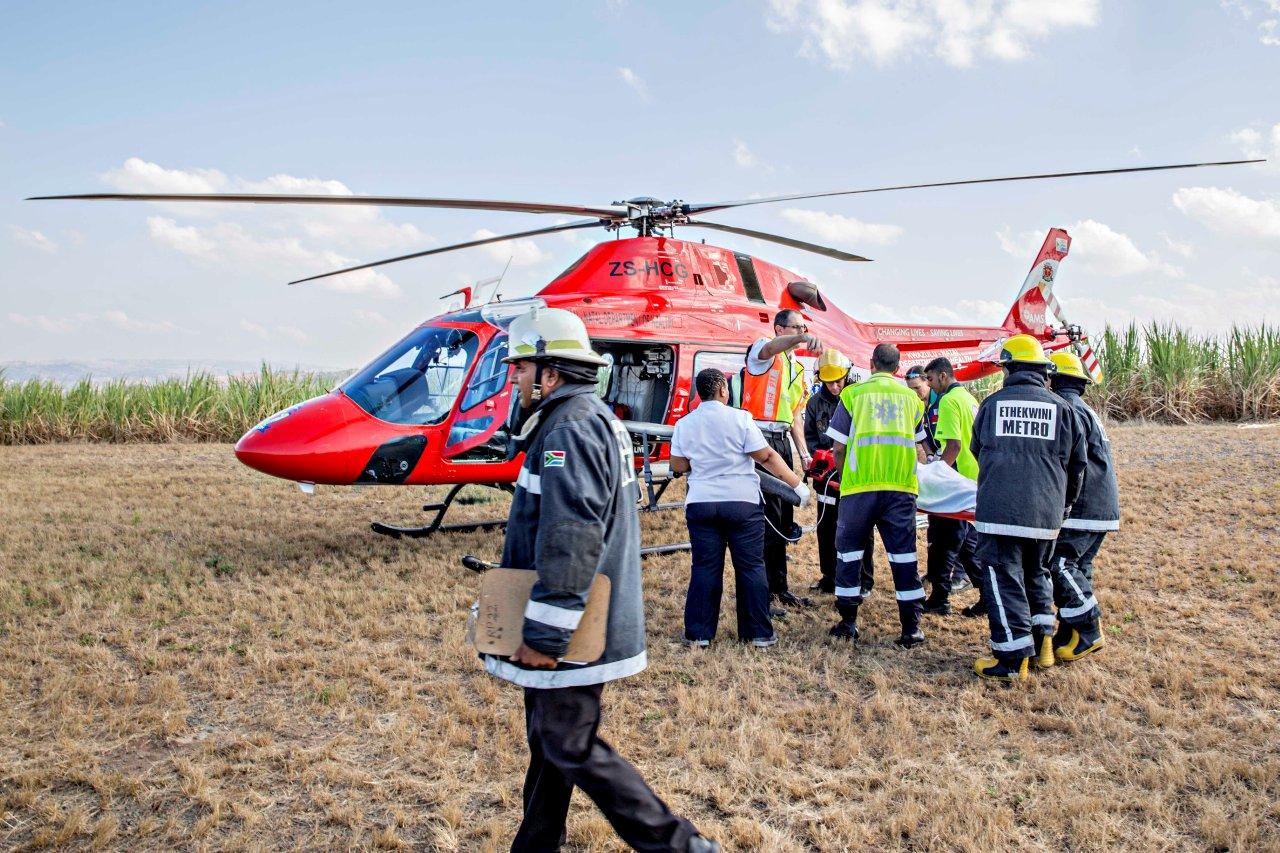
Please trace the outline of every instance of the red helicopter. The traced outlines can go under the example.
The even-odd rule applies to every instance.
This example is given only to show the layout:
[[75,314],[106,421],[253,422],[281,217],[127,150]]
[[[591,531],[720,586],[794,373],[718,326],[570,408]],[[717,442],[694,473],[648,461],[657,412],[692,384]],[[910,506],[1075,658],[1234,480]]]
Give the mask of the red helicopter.
[[804,277],[747,254],[672,237],[676,228],[705,228],[777,243],[844,261],[868,261],[864,256],[795,239],[695,218],[718,211],[766,203],[920,188],[1230,165],[1259,161],[1226,161],[965,180],[699,204],[640,197],[604,207],[484,200],[367,196],[212,194],[92,194],[37,197],[43,199],[330,204],[455,208],[585,216],[580,220],[413,253],[298,280],[292,284],[483,244],[589,228],[634,228],[638,236],[599,243],[531,298],[472,306],[472,291],[463,288],[464,307],[427,320],[329,393],[277,412],[247,432],[234,447],[240,462],[265,473],[297,482],[308,492],[317,484],[454,485],[443,500],[423,507],[435,515],[426,526],[403,527],[374,523],[373,530],[389,535],[427,536],[440,530],[501,526],[502,521],[444,525],[443,518],[462,487],[471,484],[510,489],[522,461],[507,454],[509,390],[506,325],[536,304],[569,309],[583,318],[597,351],[612,363],[601,374],[598,392],[634,434],[637,463],[649,493],[645,509],[670,508],[659,501],[671,478],[663,458],[673,423],[697,404],[690,383],[697,371],[713,365],[733,374],[743,367],[746,350],[755,340],[772,334],[774,313],[785,308],[800,310],[812,334],[853,360],[855,376],[865,375],[871,349],[885,341],[901,349],[903,369],[941,355],[951,360],[961,381],[996,372],[1000,342],[1016,333],[1033,334],[1052,350],[1075,346],[1092,372],[1098,368],[1082,329],[1068,323],[1052,291],[1059,265],[1070,249],[1070,237],[1063,229],[1051,229],[1003,324],[992,327],[868,323],[849,317]]

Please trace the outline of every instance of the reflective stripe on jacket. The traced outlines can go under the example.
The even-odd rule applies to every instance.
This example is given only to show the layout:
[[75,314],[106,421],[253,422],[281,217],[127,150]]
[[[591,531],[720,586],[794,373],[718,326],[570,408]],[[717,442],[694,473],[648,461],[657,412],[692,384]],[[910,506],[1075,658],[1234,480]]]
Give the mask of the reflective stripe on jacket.
[[775,355],[769,370],[759,375],[752,374],[749,368],[742,372],[741,408],[748,411],[756,421],[771,421],[792,424],[796,410],[803,404],[806,392],[803,367],[791,353],[786,351]]

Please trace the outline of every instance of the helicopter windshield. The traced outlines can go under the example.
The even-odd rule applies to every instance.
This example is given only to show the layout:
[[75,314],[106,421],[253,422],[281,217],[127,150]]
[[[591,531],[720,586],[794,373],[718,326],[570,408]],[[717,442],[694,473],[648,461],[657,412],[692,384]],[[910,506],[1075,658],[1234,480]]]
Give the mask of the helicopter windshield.
[[415,330],[341,385],[341,390],[353,401],[372,416],[392,423],[418,425],[438,424],[448,416],[461,389],[478,348],[478,337],[472,332],[464,329],[427,326]]

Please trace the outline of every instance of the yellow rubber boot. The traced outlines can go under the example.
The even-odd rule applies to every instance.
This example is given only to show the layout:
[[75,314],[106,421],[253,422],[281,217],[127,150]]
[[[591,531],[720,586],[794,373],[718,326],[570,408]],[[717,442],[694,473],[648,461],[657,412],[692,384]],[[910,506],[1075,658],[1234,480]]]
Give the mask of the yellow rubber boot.
[[1079,630],[1072,628],[1068,641],[1063,645],[1055,649],[1055,654],[1058,661],[1065,662],[1075,661],[1101,650],[1105,644],[1105,637],[1100,627],[1095,624],[1094,629],[1083,635]]
[[1052,635],[1037,632],[1033,632],[1035,647],[1035,654],[1032,659],[1034,666],[1038,669],[1046,669],[1055,665],[1055,652]]
[[981,678],[988,680],[1012,682],[1019,681],[1024,681],[1028,678],[1029,658],[1023,658],[1017,666],[1012,666],[996,658],[978,658],[975,662],[974,671]]

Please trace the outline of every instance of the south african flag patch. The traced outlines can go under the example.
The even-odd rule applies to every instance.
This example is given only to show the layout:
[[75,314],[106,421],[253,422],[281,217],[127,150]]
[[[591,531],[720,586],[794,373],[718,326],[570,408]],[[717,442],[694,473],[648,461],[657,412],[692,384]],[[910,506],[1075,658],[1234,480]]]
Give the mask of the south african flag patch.
[[564,467],[566,458],[566,451],[561,450],[559,451],[544,451],[543,468]]

